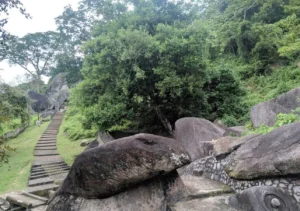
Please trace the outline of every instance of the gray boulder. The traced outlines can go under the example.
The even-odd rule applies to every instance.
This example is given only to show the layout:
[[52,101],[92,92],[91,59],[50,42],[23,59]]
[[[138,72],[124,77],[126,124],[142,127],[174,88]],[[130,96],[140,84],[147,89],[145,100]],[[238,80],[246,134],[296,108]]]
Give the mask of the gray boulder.
[[295,123],[286,125],[276,129],[267,134],[254,137],[244,143],[237,149],[229,166],[226,170],[230,177],[237,179],[243,179],[247,180],[252,179],[269,177],[291,175],[300,174],[300,123]]
[[223,136],[225,132],[225,130],[215,125],[209,121],[204,119],[196,118],[183,118],[176,121],[175,126],[175,139],[183,144],[183,145],[190,154],[192,159],[192,161],[208,156],[210,151],[213,149],[213,145],[212,140],[215,140]]
[[250,116],[252,123],[254,127],[258,127],[263,124],[269,126],[273,126],[276,121],[276,115],[280,113],[289,113],[300,106],[299,97],[300,99],[300,88],[296,88],[273,99],[269,101],[261,103],[252,107],[250,114]]
[[299,211],[300,207],[297,203],[295,199],[290,196],[287,192],[279,188],[268,186],[260,186],[258,187],[253,187],[246,190],[242,192],[237,194],[236,197],[232,197],[229,201],[230,205],[235,208],[242,211]]
[[98,147],[100,145],[100,141],[99,143],[97,139],[96,139],[92,141],[91,141],[87,146],[84,151],[85,151]]
[[173,204],[181,199],[185,196],[185,190],[183,182],[175,171],[170,173],[159,178],[154,179],[150,181],[145,182],[142,184],[131,188],[126,191],[110,197],[103,199],[88,199],[81,197],[75,197],[71,195],[60,195],[55,197],[51,202],[48,207],[48,211],[92,211],[96,210],[107,211],[132,211],[136,210],[151,211],[168,211],[168,205]]
[[66,178],[57,193],[57,195],[72,195],[78,197],[83,197],[89,199],[96,199],[109,197],[119,193],[134,185],[139,184],[150,179],[170,172],[185,165],[190,163],[190,158],[188,154],[180,144],[173,139],[147,134],[139,134],[133,136],[113,141],[85,151],[76,158]]
[[68,73],[60,73],[54,77],[46,91],[46,95],[56,111],[60,109],[61,105],[66,101],[69,96],[69,88],[66,80],[67,74]]
[[69,95],[69,88],[67,84],[66,79],[67,74],[65,73],[61,73],[54,77],[54,78],[47,89],[46,94],[44,95],[39,94],[31,90],[27,93],[31,101],[31,104],[32,110],[38,113],[41,113],[41,116],[44,118],[48,116],[52,116],[56,113],[54,112],[59,111],[59,110],[64,102],[68,99]]
[[229,154],[230,150],[230,144],[232,144],[235,139],[236,141],[236,138],[235,137],[227,136],[225,137],[221,137],[223,138],[218,139],[214,142],[213,153],[214,156],[219,159],[219,158],[223,158],[225,155]]
[[44,95],[39,94],[31,90],[29,92],[28,90],[28,95],[31,101],[31,107],[33,111],[39,113],[48,109],[52,109],[53,107],[51,103],[48,98]]

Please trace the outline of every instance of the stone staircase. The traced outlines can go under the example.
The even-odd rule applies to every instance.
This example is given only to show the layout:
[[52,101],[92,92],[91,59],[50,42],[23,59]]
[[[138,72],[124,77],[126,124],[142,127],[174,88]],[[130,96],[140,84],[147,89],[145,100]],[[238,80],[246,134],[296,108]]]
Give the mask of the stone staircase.
[[70,168],[62,159],[57,151],[56,144],[56,137],[60,126],[62,121],[63,113],[57,112],[55,116],[53,117],[51,122],[48,127],[40,138],[34,150],[35,160],[32,166],[28,183],[27,192],[32,193],[54,189],[58,187],[57,183],[65,178]]

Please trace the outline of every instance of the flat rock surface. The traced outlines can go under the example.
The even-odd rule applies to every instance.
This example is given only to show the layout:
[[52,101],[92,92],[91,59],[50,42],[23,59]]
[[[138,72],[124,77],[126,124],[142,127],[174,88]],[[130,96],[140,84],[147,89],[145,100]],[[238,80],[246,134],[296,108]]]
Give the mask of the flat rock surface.
[[[32,205],[32,207],[35,207],[46,204],[48,200],[48,199],[41,197],[26,193],[21,193],[23,194],[13,194],[8,196],[7,199],[10,203],[21,205],[21,204]],[[21,202],[23,203],[20,203]]]
[[228,202],[229,198],[233,195],[227,194],[229,195],[224,195],[206,198],[195,199],[187,201],[180,202],[170,207],[172,211],[235,211],[237,210],[230,207],[229,208]]
[[217,181],[209,179],[202,177],[193,176],[187,175],[189,176],[181,176],[181,178],[188,192],[188,197],[195,198],[195,197],[200,198],[215,195],[226,193],[230,193],[234,191],[229,188],[229,187]]
[[230,168],[226,168],[226,171],[232,178],[249,180],[264,177],[284,176],[287,175],[300,174],[300,123],[294,123],[292,124],[286,125],[276,129],[267,134],[254,137],[244,143],[236,150],[232,160],[229,164]]

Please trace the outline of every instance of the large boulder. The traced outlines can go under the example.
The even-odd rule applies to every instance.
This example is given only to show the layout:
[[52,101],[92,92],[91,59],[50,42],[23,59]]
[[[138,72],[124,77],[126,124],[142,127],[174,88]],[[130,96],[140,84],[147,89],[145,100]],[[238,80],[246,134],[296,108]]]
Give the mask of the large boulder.
[[237,179],[252,180],[250,179],[290,175],[300,174],[300,123],[295,123],[286,125],[276,129],[267,134],[256,136],[245,142],[236,150],[229,166],[226,170],[230,177]]
[[48,207],[48,211],[92,211],[96,210],[107,211],[132,211],[136,210],[151,211],[168,211],[168,205],[173,204],[182,199],[185,195],[185,190],[184,185],[182,181],[178,175],[176,171],[170,173],[159,178],[154,179],[143,183],[135,187],[133,187],[124,192],[118,194],[104,199],[88,199],[81,197],[75,197],[72,195],[60,195],[55,197],[51,202]]
[[198,118],[183,118],[176,121],[175,126],[175,139],[183,144],[186,149],[191,155],[192,161],[208,156],[210,152],[213,148],[213,144],[212,140],[218,139],[224,135],[225,130],[215,125],[211,122],[207,120]]
[[170,172],[191,162],[190,157],[183,147],[178,142],[173,139],[147,134],[140,134],[109,142],[108,143],[85,151],[77,157],[66,178],[57,193],[57,195],[71,195],[77,197],[83,197],[87,199],[96,199],[109,197],[119,193],[134,185],[139,184],[150,179]]
[[33,111],[39,113],[48,109],[52,109],[53,107],[53,106],[49,100],[47,96],[43,95],[42,95],[31,90],[29,90],[28,93],[28,95],[31,100],[31,107]]
[[46,91],[46,95],[51,102],[54,106],[55,110],[59,110],[61,106],[67,99],[69,95],[69,88],[66,80],[67,74],[68,73],[59,73],[59,74],[55,76],[49,85]]
[[275,123],[277,114],[282,113],[288,113],[297,108],[300,107],[300,103],[298,99],[300,98],[300,88],[296,88],[273,99],[269,101],[261,103],[252,107],[250,114],[251,120],[254,127],[258,127],[263,124],[269,126],[273,126]]
[[268,186],[253,187],[246,190],[242,192],[237,194],[236,197],[232,197],[229,201],[230,205],[235,208],[242,211],[299,211],[300,207],[296,200],[290,196],[287,192],[279,188],[272,187]]
[[213,155],[217,158],[222,158],[228,154],[229,154],[230,150],[230,144],[232,144],[234,140],[238,139],[237,138],[229,136],[227,136],[216,140],[214,143],[213,151]]
[[64,102],[68,99],[69,95],[69,88],[67,84],[66,79],[67,74],[65,73],[61,73],[57,75],[56,75],[50,84],[46,91],[46,94],[44,95],[39,94],[31,90],[27,93],[31,101],[31,104],[32,110],[38,113],[41,113],[41,116],[44,118],[48,116],[52,116],[56,113],[55,112],[59,110]]

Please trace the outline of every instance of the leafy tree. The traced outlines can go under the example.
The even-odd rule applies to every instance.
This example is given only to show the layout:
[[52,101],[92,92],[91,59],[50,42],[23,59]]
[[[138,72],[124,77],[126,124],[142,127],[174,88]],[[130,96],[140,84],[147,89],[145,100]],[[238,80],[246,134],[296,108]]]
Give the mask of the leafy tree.
[[49,32],[28,34],[21,38],[13,36],[7,42],[7,47],[1,54],[1,60],[6,59],[12,65],[17,65],[21,67],[29,73],[34,79],[38,85],[41,81],[41,75],[49,75],[50,68],[55,62],[55,55],[60,51],[61,38],[59,34],[55,32],[47,31]]
[[87,15],[87,13],[83,9],[79,9],[76,11],[73,10],[71,6],[67,6],[62,14],[55,19],[56,20],[57,30],[60,34],[62,42],[63,48],[62,47],[63,52],[69,56],[74,55],[80,51],[81,44],[90,39],[91,37],[91,32],[93,24],[93,18]]
[[[0,1],[0,14],[3,15],[9,15],[9,10],[14,9],[12,8],[18,9],[20,13],[24,15],[26,18],[30,18],[30,15],[28,14],[23,6],[23,5],[20,0],[4,0]],[[4,18],[0,19],[0,39],[2,44],[3,44],[3,40],[6,38],[7,34],[3,27],[7,24],[8,20],[7,18]]]
[[[12,119],[19,118],[21,119],[21,123],[23,124],[27,122],[29,118],[28,114],[26,110],[27,106],[26,98],[25,97],[18,94],[15,90],[15,89],[6,84],[2,83],[0,83],[0,133],[4,132],[3,131],[3,125],[9,123]],[[4,140],[3,141],[1,136],[0,139],[0,163],[4,162],[8,162],[8,157],[9,157],[7,153],[9,151],[14,151],[15,149],[10,147],[7,145],[5,145]]]
[[[174,123],[178,118],[186,116],[197,116],[211,119],[224,114],[229,109],[217,110],[216,106],[226,107],[223,103],[227,103],[228,108],[238,101],[230,98],[238,98],[237,92],[241,89],[232,74],[220,74],[230,79],[230,84],[233,88],[222,88],[228,86],[221,80],[216,76],[212,78],[212,73],[206,68],[210,60],[211,43],[206,40],[211,36],[205,27],[200,22],[193,22],[192,14],[182,11],[182,2],[177,3],[156,1],[140,1],[135,7],[133,12],[128,12],[121,18],[107,23],[105,30],[97,31],[100,35],[86,44],[84,65],[82,71],[85,80],[75,89],[72,102],[81,109],[86,119],[84,126],[89,129],[94,123],[102,130],[112,130],[130,128],[134,127],[153,132],[166,131],[172,134]],[[221,94],[211,95],[212,90],[207,87],[212,79]],[[213,107],[209,104],[208,100],[216,99],[219,104]],[[232,92],[232,95],[226,96],[227,92]],[[213,110],[216,115],[209,115]],[[150,4],[149,8],[144,6]]]
[[80,71],[82,67],[83,59],[80,57],[73,56],[69,56],[66,54],[60,54],[62,55],[58,55],[57,58],[56,64],[53,68],[52,66],[50,74],[54,78],[57,74],[66,72],[68,75],[66,79],[68,84],[71,85],[82,80],[83,79],[82,75]]

